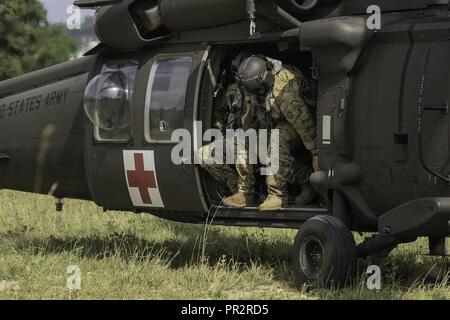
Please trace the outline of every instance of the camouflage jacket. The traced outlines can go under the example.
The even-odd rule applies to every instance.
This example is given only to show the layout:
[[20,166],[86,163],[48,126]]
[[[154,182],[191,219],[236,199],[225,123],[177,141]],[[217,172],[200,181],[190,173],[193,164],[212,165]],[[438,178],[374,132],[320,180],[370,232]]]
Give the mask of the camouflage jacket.
[[221,129],[256,129],[271,129],[271,116],[264,111],[264,106],[255,95],[243,94],[236,83],[233,83],[228,86],[224,92],[220,103],[214,111],[214,127]]
[[233,83],[227,87],[223,93],[222,98],[220,102],[215,109],[213,117],[214,123],[214,127],[221,129],[224,129],[239,126],[239,120],[237,118],[241,113],[243,106],[243,96],[237,84]]
[[302,140],[305,146],[308,150],[312,150],[316,148],[316,121],[310,109],[312,101],[307,102],[303,94],[304,90],[303,77],[299,76],[299,71],[295,69],[286,67],[282,67],[276,74],[273,90],[267,94],[265,104],[265,111],[269,113],[276,124],[278,121],[288,121],[295,130]]

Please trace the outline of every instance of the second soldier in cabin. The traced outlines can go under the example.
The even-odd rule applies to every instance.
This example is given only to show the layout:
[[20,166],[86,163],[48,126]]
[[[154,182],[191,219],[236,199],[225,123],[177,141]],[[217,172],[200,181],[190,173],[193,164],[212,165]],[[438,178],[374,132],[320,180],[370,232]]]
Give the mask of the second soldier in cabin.
[[[249,142],[239,138],[244,131],[252,127],[255,123],[247,123],[246,118],[251,119],[250,108],[246,108],[246,103],[243,101],[244,97],[240,89],[236,83],[228,85],[224,92],[222,101],[214,113],[215,123],[215,127],[223,131],[227,129],[237,130],[235,134],[216,140],[208,145],[204,145],[199,151],[199,156],[203,168],[217,181],[224,184],[233,195],[237,194],[241,195],[245,198],[237,204],[232,197],[228,197],[223,200],[224,206],[244,207],[252,202],[255,190],[255,175],[253,165],[250,164]],[[227,159],[227,152],[233,156],[232,159]]]

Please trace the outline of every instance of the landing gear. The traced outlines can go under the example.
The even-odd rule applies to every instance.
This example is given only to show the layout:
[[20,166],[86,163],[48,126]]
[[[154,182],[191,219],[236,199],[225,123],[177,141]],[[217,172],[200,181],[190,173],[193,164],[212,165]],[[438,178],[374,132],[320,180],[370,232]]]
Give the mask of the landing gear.
[[370,263],[376,265],[381,266],[386,264],[388,257],[392,250],[394,250],[401,241],[396,238],[392,238],[380,237],[377,233],[367,238],[361,243],[357,247],[357,254],[358,258],[364,258],[370,257]]
[[295,239],[293,250],[293,264],[295,273],[298,281],[302,284],[309,284],[315,287],[341,287],[350,284],[356,273],[356,265],[357,259],[355,242],[351,233],[341,220],[335,217],[322,215],[311,218],[305,222],[300,228]]

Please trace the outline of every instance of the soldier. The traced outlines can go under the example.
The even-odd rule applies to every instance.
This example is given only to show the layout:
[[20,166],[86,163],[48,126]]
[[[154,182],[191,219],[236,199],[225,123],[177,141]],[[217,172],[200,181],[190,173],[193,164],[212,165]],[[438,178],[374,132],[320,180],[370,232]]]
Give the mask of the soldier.
[[243,96],[237,84],[238,83],[232,83],[224,90],[222,98],[219,105],[214,109],[213,118],[214,127],[220,129],[220,130],[237,128],[239,125],[239,121],[238,117],[242,109],[243,101]]
[[[227,187],[233,195],[222,200],[225,206],[240,207],[248,206],[252,201],[255,189],[255,177],[253,165],[250,164],[248,148],[248,142],[243,146],[239,147],[239,143],[243,141],[235,135],[228,136],[223,139],[217,140],[208,145],[203,146],[199,151],[199,157],[201,160],[201,166],[214,178],[219,182],[227,186]],[[242,93],[235,82],[227,87],[224,93],[222,102],[216,110],[214,114],[216,127],[219,129],[235,129],[242,128],[246,126],[244,119],[250,115],[243,109],[245,104]],[[234,150],[233,155],[234,166],[230,164],[225,163],[227,149]],[[218,163],[215,162],[216,152],[220,152],[222,161]]]
[[238,68],[237,81],[246,93],[258,96],[264,109],[263,111],[269,114],[273,120],[274,128],[279,130],[279,145],[275,146],[279,151],[279,169],[277,173],[267,177],[268,197],[258,208],[262,211],[275,211],[288,204],[288,184],[302,185],[302,190],[295,203],[302,205],[311,202],[315,196],[315,192],[309,182],[309,177],[312,172],[311,168],[295,159],[292,153],[293,149],[303,144],[312,156],[314,170],[318,170],[318,160],[315,140],[316,136],[316,125],[313,117],[308,109],[306,98],[304,94],[307,90],[308,83],[299,71],[295,69],[284,67],[280,61],[260,56],[252,56],[245,59]]

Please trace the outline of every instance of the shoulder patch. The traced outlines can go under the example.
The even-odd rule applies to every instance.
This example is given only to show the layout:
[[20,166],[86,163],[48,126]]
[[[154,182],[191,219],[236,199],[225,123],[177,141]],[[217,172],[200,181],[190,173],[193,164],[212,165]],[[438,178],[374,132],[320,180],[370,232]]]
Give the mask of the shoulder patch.
[[293,83],[296,79],[295,74],[290,71],[286,69],[283,69],[276,75],[275,80],[273,92],[273,97],[278,98],[288,87],[293,87]]

